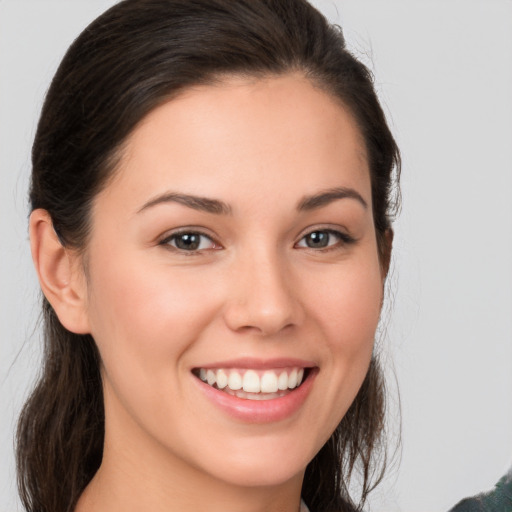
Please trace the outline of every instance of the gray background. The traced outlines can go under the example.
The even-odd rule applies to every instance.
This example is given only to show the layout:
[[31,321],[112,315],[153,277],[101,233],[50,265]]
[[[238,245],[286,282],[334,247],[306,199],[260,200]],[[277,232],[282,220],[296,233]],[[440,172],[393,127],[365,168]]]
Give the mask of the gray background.
[[[394,264],[389,284],[391,299],[385,312],[387,326],[380,342],[390,376],[392,433],[396,434],[397,402],[394,375],[398,378],[402,408],[402,465],[394,464],[370,502],[372,511],[443,512],[461,498],[491,487],[512,462],[512,2],[507,0],[360,0],[314,1],[334,21],[342,26],[351,49],[374,70],[379,94],[403,153],[403,212],[396,225]],[[28,253],[26,192],[30,165],[30,148],[43,95],[65,49],[89,21],[115,2],[110,0],[0,0],[0,461],[0,511],[17,511],[12,449],[12,433],[20,405],[37,371],[40,339],[37,329],[38,289]]]

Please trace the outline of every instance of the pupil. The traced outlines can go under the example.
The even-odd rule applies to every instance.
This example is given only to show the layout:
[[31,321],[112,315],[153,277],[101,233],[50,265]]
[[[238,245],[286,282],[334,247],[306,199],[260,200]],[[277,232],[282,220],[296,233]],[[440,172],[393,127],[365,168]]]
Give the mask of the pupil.
[[190,250],[194,250],[198,248],[200,244],[200,236],[196,234],[182,234],[177,237],[176,241],[176,245],[179,249]]
[[311,248],[322,248],[328,246],[329,235],[328,233],[319,231],[320,232],[314,232],[309,234],[307,238],[307,245]]

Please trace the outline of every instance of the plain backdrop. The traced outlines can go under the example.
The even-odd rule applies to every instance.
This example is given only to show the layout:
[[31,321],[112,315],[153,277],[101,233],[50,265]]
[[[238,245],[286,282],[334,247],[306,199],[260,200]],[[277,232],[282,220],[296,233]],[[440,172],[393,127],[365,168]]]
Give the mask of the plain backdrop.
[[[504,0],[345,0],[314,1],[330,19],[343,27],[349,46],[375,73],[377,90],[403,154],[403,209],[396,226],[393,267],[389,283],[390,298],[385,311],[387,327],[380,341],[391,383],[398,379],[402,411],[401,465],[396,462],[371,500],[371,511],[444,512],[461,498],[491,488],[512,462],[512,1]],[[38,329],[38,288],[30,260],[27,233],[27,194],[31,144],[42,100],[51,78],[68,45],[89,22],[112,4],[113,0],[0,0],[0,512],[21,510],[16,497],[13,455],[13,431],[19,408],[37,372],[40,341]],[[396,436],[398,412],[396,387],[391,385],[390,415]]]

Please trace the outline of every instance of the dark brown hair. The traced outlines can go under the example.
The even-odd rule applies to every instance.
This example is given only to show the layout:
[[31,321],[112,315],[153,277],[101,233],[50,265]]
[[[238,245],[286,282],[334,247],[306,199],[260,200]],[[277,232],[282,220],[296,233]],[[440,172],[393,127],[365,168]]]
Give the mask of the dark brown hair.
[[[82,250],[87,246],[91,202],[112,176],[128,135],[150,111],[192,85],[213,83],[226,75],[264,77],[298,71],[345,105],[357,121],[365,141],[371,175],[373,214],[381,260],[387,266],[390,220],[394,211],[393,184],[399,173],[399,153],[376,96],[370,71],[347,51],[340,28],[328,24],[325,18],[304,0],[124,0],[107,11],[84,30],[68,50],[48,90],[35,137],[32,156],[33,169],[30,193],[31,208],[48,210],[62,245]],[[80,495],[101,464],[104,433],[104,416],[99,355],[92,336],[70,333],[60,323],[49,302],[43,297],[45,347],[42,373],[20,416],[17,435],[17,459],[20,496],[27,512],[72,512]],[[314,512],[359,510],[375,482],[381,478],[385,459],[384,428],[384,386],[375,356],[357,397],[331,438],[307,467],[302,496]],[[360,498],[354,501],[347,491],[351,475],[358,467],[362,473]]]

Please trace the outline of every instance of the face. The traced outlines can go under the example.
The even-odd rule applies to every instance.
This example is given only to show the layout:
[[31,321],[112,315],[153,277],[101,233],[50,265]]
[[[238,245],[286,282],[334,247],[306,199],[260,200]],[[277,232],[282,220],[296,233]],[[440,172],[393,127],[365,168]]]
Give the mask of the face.
[[372,212],[370,177],[363,141],[354,120],[338,102],[300,76],[292,75],[262,80],[230,79],[219,85],[196,87],[152,111],[132,133],[116,176],[95,200],[92,213],[92,233],[87,252],[87,318],[102,358],[106,416],[106,454],[117,449],[142,464],[149,459],[184,472],[190,471],[233,485],[251,486],[276,485],[297,477],[329,437],[353,401],[368,369],[381,306],[384,275],[379,261]]

